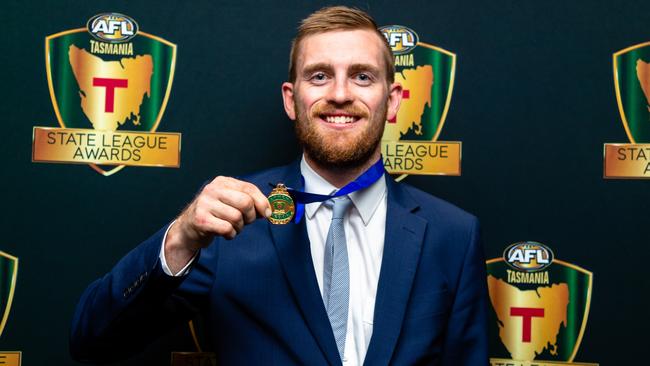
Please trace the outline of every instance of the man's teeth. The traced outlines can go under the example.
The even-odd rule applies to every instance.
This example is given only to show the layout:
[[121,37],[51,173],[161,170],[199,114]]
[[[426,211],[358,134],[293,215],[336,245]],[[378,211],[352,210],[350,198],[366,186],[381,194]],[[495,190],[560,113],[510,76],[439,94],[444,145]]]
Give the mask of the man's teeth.
[[343,124],[350,123],[354,122],[355,118],[350,116],[327,116],[325,119],[327,123]]

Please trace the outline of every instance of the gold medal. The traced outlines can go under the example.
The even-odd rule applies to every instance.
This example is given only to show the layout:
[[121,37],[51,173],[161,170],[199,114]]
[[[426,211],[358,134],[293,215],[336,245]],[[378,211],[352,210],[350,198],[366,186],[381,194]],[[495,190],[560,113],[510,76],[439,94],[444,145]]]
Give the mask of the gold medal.
[[295,205],[285,185],[281,183],[278,183],[268,196],[268,200],[270,204],[272,212],[271,216],[269,217],[269,221],[273,224],[286,224],[290,222],[294,216],[295,210]]

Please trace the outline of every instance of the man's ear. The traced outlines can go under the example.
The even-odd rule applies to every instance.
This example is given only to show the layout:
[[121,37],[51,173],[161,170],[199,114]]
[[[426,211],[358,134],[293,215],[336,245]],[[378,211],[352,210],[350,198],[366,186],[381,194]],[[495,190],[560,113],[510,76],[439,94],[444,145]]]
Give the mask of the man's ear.
[[390,85],[389,90],[387,112],[387,120],[393,120],[396,116],[400,106],[402,98],[402,94],[403,88],[400,83],[394,83]]
[[284,82],[282,85],[282,93],[284,108],[288,116],[292,120],[296,120],[296,114],[294,100],[294,84],[289,82]]

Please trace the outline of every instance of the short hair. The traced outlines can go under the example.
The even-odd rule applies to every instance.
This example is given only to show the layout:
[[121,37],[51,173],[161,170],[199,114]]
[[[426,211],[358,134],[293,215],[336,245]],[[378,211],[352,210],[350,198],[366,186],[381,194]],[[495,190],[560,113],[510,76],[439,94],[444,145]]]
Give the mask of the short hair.
[[382,42],[385,66],[388,84],[394,82],[394,75],[395,71],[394,60],[391,48],[383,34],[379,31],[376,23],[370,15],[361,10],[344,6],[333,6],[331,7],[325,7],[311,14],[300,23],[296,37],[293,39],[290,53],[289,68],[289,81],[294,83],[297,77],[296,68],[297,56],[299,52],[300,42],[307,36],[339,30],[370,30],[376,33]]

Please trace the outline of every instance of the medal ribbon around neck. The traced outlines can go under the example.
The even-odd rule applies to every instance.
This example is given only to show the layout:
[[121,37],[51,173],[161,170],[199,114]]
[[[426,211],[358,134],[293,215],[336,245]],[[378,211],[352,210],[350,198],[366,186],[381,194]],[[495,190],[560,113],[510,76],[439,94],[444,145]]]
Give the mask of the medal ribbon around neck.
[[[286,189],[296,203],[296,212],[294,220],[295,223],[299,223],[304,213],[304,205],[307,204],[317,202],[322,202],[337,197],[347,195],[356,191],[366,188],[370,186],[383,176],[385,171],[382,158],[381,158],[353,181],[349,183],[331,195],[325,195],[305,192],[300,190],[287,187]],[[304,185],[304,177],[301,176],[303,187]]]

